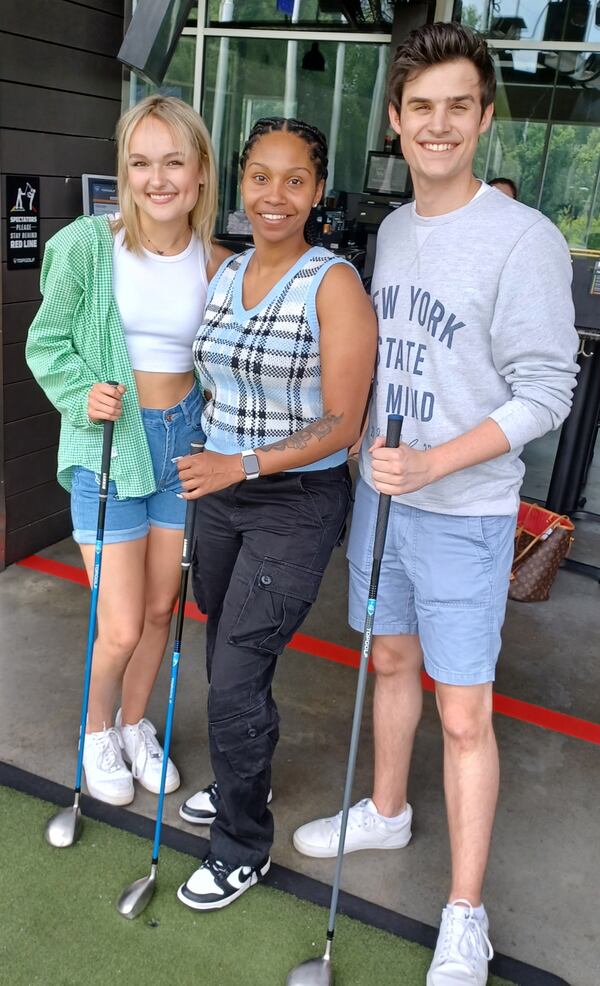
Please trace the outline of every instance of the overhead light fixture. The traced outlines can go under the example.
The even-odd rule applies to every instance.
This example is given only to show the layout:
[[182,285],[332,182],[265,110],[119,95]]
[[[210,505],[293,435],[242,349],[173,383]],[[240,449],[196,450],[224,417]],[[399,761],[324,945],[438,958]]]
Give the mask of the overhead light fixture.
[[318,46],[318,42],[314,41],[311,46],[311,47],[305,54],[302,60],[302,69],[310,71],[325,71],[325,59]]

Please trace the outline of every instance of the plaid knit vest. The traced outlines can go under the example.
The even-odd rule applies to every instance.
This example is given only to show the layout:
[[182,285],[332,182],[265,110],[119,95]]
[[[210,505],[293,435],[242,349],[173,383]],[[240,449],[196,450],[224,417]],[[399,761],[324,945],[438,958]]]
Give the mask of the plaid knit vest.
[[[228,454],[261,447],[287,437],[323,416],[319,344],[319,326],[316,309],[316,293],[323,276],[335,263],[347,263],[321,247],[313,247],[303,254],[259,304],[250,309],[244,309],[242,293],[243,276],[254,250],[227,258],[210,284],[204,320],[193,346],[196,367],[204,390],[212,395],[205,408],[202,421],[207,438],[207,449]],[[346,450],[342,450],[301,469],[306,470],[329,468],[346,460]]]

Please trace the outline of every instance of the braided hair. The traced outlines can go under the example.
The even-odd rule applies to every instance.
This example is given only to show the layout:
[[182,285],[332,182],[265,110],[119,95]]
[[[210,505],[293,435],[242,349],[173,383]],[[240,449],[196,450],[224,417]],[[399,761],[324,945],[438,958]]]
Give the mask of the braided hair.
[[[327,141],[323,133],[317,128],[311,125],[293,118],[275,117],[266,117],[258,120],[252,127],[243,149],[240,160],[240,168],[243,176],[249,154],[252,148],[259,139],[267,134],[275,132],[288,132],[297,136],[308,144],[310,159],[314,163],[317,181],[326,181],[328,172],[328,154]],[[304,237],[309,245],[314,245],[317,239],[317,226],[312,209],[304,228]]]

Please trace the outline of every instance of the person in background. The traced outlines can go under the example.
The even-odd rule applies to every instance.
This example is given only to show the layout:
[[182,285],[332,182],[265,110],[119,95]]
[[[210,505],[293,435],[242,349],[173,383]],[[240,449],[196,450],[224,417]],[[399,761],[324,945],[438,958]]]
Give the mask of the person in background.
[[496,188],[505,195],[515,200],[518,200],[518,189],[516,184],[512,179],[503,177],[497,177],[488,182],[489,185]]
[[[61,415],[57,478],[70,493],[74,533],[90,580],[93,572],[103,422],[115,421],[98,615],[83,763],[89,794],[117,806],[133,801],[135,779],[154,794],[159,790],[163,752],[145,710],[162,660],[179,583],[185,504],[177,495],[181,488],[173,458],[188,453],[191,441],[202,439],[201,418],[203,399],[194,375],[191,345],[203,315],[208,282],[227,253],[211,242],[217,204],[217,181],[209,135],[199,115],[179,99],[154,94],[125,113],[117,125],[119,212],[118,216],[81,217],[48,240],[41,273],[42,303],[28,334],[27,359],[34,376]],[[166,791],[174,791],[180,783],[177,767],[169,760]],[[122,705],[114,718],[120,692]]]
[[[406,799],[414,736],[422,712],[422,665],[433,680],[444,742],[444,785],[452,865],[450,886],[426,986],[485,986],[492,950],[482,892],[498,792],[499,762],[492,721],[492,692],[506,606],[523,465],[519,456],[526,443],[559,426],[569,412],[577,370],[570,254],[560,231],[539,212],[500,196],[473,176],[473,161],[480,136],[491,124],[495,91],[494,63],[483,37],[456,23],[434,23],[411,32],[396,51],[390,74],[390,118],[411,171],[416,201],[394,211],[380,226],[372,288],[379,325],[379,357],[349,542],[351,626],[363,630],[379,492],[393,496],[382,566],[372,651],[376,679],[374,701],[375,778],[372,795],[351,808],[345,850],[403,848],[411,838],[412,810]],[[339,845],[340,815],[309,822],[295,831],[294,846],[309,856],[335,856]],[[405,415],[400,448],[384,448],[385,421],[390,411]]]
[[194,595],[200,609],[207,614],[208,725],[210,753],[215,782],[186,801],[180,812],[185,819],[211,823],[209,852],[202,864],[179,889],[178,898],[190,908],[207,911],[227,906],[268,873],[274,821],[268,807],[272,759],[279,733],[279,718],[271,687],[279,655],[309,613],[334,546],[342,540],[351,489],[346,452],[358,438],[373,371],[376,345],[376,318],[354,267],[324,248],[311,246],[310,215],[322,197],[327,176],[327,144],[320,130],[294,119],[266,118],[255,123],[241,155],[241,192],[256,247],[225,262],[211,285],[205,318],[194,345],[196,367],[204,388],[211,394],[201,419],[207,437],[205,453],[180,459],[178,466],[186,498],[197,498],[193,576]]

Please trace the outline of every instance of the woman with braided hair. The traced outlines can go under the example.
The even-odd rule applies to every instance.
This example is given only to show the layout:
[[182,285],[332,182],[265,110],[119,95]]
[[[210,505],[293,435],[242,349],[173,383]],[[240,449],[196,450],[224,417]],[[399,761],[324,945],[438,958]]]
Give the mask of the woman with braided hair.
[[207,617],[208,722],[210,754],[216,781],[187,801],[180,810],[184,820],[211,826],[210,850],[204,862],[178,891],[179,900],[193,909],[210,910],[226,906],[268,873],[274,821],[268,807],[272,758],[278,737],[278,712],[270,690],[278,657],[308,614],[334,546],[341,542],[351,496],[346,451],[358,438],[374,365],[376,338],[374,314],[354,268],[325,249],[311,245],[309,218],[323,195],[327,173],[326,138],[315,128],[288,118],[259,119],[249,135],[241,159],[241,188],[245,210],[253,231],[255,248],[225,260],[210,286],[205,317],[194,344],[195,365],[208,399],[201,420],[207,439],[205,453],[177,462],[185,498],[197,498],[193,582],[196,601]]

